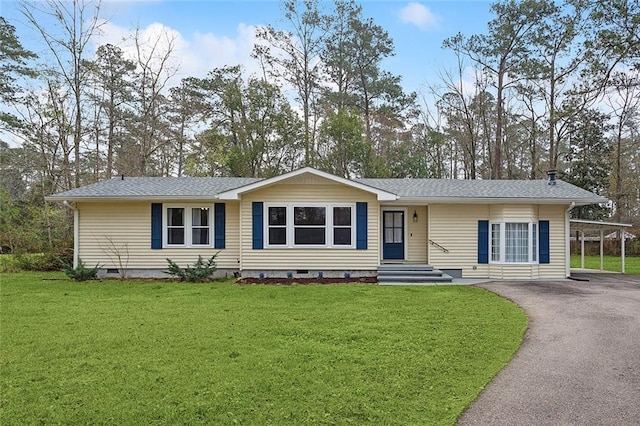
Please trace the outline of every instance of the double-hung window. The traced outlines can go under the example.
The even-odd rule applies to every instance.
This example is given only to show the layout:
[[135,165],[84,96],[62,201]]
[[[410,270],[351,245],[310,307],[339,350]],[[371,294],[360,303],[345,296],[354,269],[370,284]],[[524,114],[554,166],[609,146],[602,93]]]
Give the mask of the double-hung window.
[[336,246],[352,246],[353,222],[352,218],[353,212],[353,208],[350,206],[333,206],[333,244]]
[[498,222],[496,223],[491,223],[491,231],[490,246],[491,262],[502,263],[534,263],[538,261],[538,228],[537,223],[527,222]]
[[267,225],[268,233],[267,240],[269,245],[278,246],[286,246],[287,242],[287,207],[275,206],[277,207],[268,207],[268,227]]
[[326,206],[303,207],[293,206],[294,218],[294,245],[313,245],[322,246],[326,245],[327,223]]
[[212,245],[212,209],[208,206],[167,206],[164,216],[166,218],[165,223],[165,241],[167,247],[208,247]]
[[321,247],[354,248],[355,218],[355,205],[347,204],[288,204],[266,204],[265,232],[266,246],[275,248],[280,247]]
[[167,219],[167,236],[166,240],[168,245],[184,245],[186,241],[186,237],[185,233],[186,227],[185,208],[181,207],[171,207],[167,209],[167,213],[165,216]]

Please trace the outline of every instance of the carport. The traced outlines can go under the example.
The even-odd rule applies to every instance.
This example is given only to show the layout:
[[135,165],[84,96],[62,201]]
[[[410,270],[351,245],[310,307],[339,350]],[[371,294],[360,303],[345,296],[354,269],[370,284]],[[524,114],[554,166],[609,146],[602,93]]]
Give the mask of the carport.
[[570,219],[570,229],[572,234],[576,231],[580,233],[581,269],[585,269],[585,262],[584,257],[585,249],[584,245],[585,239],[585,233],[596,233],[599,235],[600,251],[600,271],[604,270],[604,239],[605,231],[620,231],[621,237],[621,273],[625,273],[625,228],[631,227],[632,225],[628,224],[612,222],[594,221],[588,220]]

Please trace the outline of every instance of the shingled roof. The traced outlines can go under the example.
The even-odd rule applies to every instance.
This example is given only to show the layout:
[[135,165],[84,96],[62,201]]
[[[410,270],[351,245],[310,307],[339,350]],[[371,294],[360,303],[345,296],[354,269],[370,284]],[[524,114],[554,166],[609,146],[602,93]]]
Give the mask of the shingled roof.
[[555,185],[549,185],[548,180],[464,180],[442,179],[359,179],[358,182],[396,194],[401,198],[425,198],[430,200],[464,198],[481,199],[545,199],[577,201],[582,200],[593,200],[590,202],[606,202],[607,200],[583,189],[563,181],[557,180]]
[[[464,180],[442,179],[357,179],[352,182],[397,195],[398,201],[431,203],[454,202],[533,202],[590,204],[606,202],[607,199],[568,183],[558,180],[555,185],[549,185],[546,180]],[[217,198],[218,194],[236,189],[262,181],[266,184],[272,179],[219,177],[118,177],[46,197],[48,200],[57,201],[118,200],[165,200],[169,199],[210,200]],[[306,172],[325,175],[313,169],[305,169]],[[288,174],[273,179],[281,182]],[[298,176],[300,170],[289,174]]]
[[240,187],[261,180],[256,178],[209,177],[118,177],[85,186],[49,196],[47,199],[56,200],[99,199],[165,199],[169,198],[176,199],[213,199],[221,192]]

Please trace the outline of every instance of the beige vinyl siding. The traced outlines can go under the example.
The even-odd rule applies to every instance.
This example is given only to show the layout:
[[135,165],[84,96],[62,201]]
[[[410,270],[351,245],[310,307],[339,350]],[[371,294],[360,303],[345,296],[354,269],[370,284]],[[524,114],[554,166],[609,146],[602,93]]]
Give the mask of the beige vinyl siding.
[[[434,204],[429,207],[429,238],[448,249],[450,253],[445,253],[433,246],[429,252],[429,261],[434,267],[442,269],[463,269],[463,277],[489,277],[499,279],[519,279],[560,278],[565,276],[565,266],[564,213],[567,206],[557,205],[513,205],[509,204],[491,205],[458,205]],[[499,222],[519,221],[534,222],[540,220],[550,220],[550,264],[477,264],[477,236],[479,219]]]
[[492,221],[514,222],[523,221],[536,221],[538,217],[538,206],[536,205],[502,204],[490,205],[490,215],[489,220]]
[[[218,268],[238,268],[239,251],[238,204],[227,202],[225,210],[226,222],[225,249],[221,250],[213,248],[168,248],[151,250],[151,202],[133,202],[78,203],[79,215],[79,257],[88,264],[101,263],[106,268],[119,268],[107,255],[110,239],[124,254],[126,246],[129,252],[128,269],[164,269],[167,265],[166,258],[170,258],[181,265],[192,264],[199,256],[209,257],[218,252],[217,262]],[[166,201],[171,204],[189,204],[186,202]],[[203,205],[202,201],[193,204]]]
[[539,264],[539,278],[561,278],[566,277],[566,266],[565,261],[566,257],[565,234],[565,213],[568,206],[558,205],[541,205],[539,208],[539,220],[549,220],[550,226],[549,230],[550,258],[550,264]]
[[[408,240],[407,261],[412,262],[427,263],[427,252],[428,243],[427,238],[427,210],[426,206],[408,207],[408,209],[407,224],[408,222]],[[418,222],[413,222],[413,218],[414,210],[417,214],[418,218]]]
[[[320,179],[316,179],[312,182],[292,183],[290,181],[257,190],[244,194],[241,204],[241,217],[242,249],[241,266],[243,270],[349,270],[376,270],[379,262],[378,252],[379,220],[378,216],[379,206],[375,195],[354,188]],[[266,248],[255,251],[252,247],[252,202],[275,203],[273,202],[292,203],[347,203],[368,202],[368,250],[330,248]]]
[[429,263],[439,269],[463,269],[463,277],[489,277],[488,264],[478,264],[477,257],[478,220],[488,220],[490,211],[489,205],[432,204],[429,208],[429,239],[449,250],[447,254],[437,247],[431,247],[429,251]]
[[496,279],[514,280],[519,279],[535,279],[539,277],[538,268],[539,270],[539,265],[535,264],[493,264],[489,263],[489,269],[490,277]]

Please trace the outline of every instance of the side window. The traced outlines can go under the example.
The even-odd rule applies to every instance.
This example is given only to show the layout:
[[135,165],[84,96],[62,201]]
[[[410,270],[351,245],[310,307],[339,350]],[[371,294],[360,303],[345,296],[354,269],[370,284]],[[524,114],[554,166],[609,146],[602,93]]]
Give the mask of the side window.
[[208,247],[212,245],[212,208],[208,206],[174,206],[166,206],[166,220],[164,226],[164,234],[166,237],[166,244],[169,248],[178,246],[185,247]]

